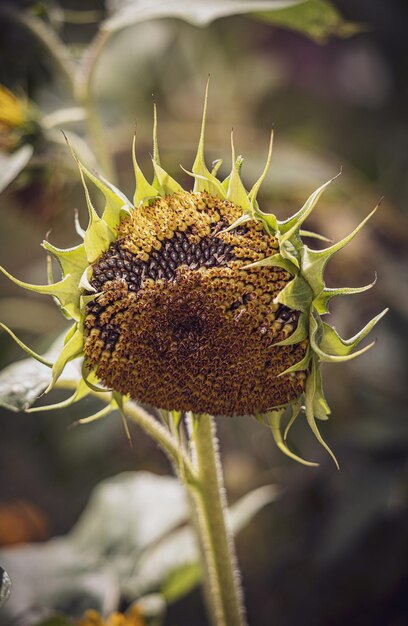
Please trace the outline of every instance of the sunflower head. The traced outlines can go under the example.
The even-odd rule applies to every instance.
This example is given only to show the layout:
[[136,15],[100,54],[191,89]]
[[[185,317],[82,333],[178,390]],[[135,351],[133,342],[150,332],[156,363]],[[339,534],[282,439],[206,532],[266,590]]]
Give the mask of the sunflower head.
[[[24,283],[1,270],[22,287],[56,297],[65,315],[74,321],[59,357],[52,367],[51,389],[70,360],[83,357],[83,377],[70,401],[80,400],[91,389],[111,389],[112,401],[109,410],[122,404],[124,396],[165,410],[230,416],[251,415],[267,422],[280,449],[300,461],[287,447],[280,430],[283,414],[290,413],[289,427],[304,407],[307,421],[321,444],[330,451],[319,432],[316,420],[326,420],[330,411],[324,396],[320,367],[322,362],[344,362],[367,350],[372,344],[358,350],[358,346],[384,313],[377,316],[350,340],[344,340],[320,317],[328,313],[330,300],[335,296],[360,292],[372,287],[327,289],[322,276],[327,262],[357,234],[376,209],[349,236],[323,250],[312,250],[301,239],[315,235],[301,228],[332,179],[317,189],[294,216],[282,221],[258,207],[257,194],[269,167],[272,151],[272,135],[265,170],[248,193],[239,176],[243,157],[236,157],[232,136],[232,170],[224,181],[217,177],[220,160],[210,172],[203,159],[207,96],[198,149],[190,174],[195,181],[192,191],[185,191],[161,166],[157,143],[157,122],[155,114],[153,163],[154,179],[149,183],[138,165],[134,139],[133,154],[136,188],[132,202],[100,176],[86,168],[75,155],[86,196],[90,220],[86,231],[76,228],[83,238],[81,245],[62,251],[45,240],[42,247],[59,261],[63,276],[56,283],[50,275],[48,285],[38,286]],[[101,217],[97,214],[90,197],[87,184],[92,183],[104,194],[106,205]],[[40,358],[20,343],[33,356]]]

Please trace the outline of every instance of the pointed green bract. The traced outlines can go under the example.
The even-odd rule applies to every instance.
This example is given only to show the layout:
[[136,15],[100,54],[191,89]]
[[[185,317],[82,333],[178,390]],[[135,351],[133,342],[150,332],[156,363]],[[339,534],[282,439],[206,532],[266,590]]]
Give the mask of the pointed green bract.
[[281,246],[294,234],[300,229],[300,227],[313,210],[323,192],[339,175],[339,174],[325,183],[314,192],[299,211],[289,219],[282,222],[278,222],[280,236],[279,238]]
[[85,230],[81,227],[81,225],[79,221],[79,216],[78,211],[76,208],[74,211],[74,224],[76,233],[78,234],[81,239],[84,239],[85,234]]
[[134,197],[134,204],[136,208],[145,203],[145,202],[158,196],[157,189],[149,184],[147,180],[139,166],[136,157],[136,132],[133,139],[132,152],[133,162],[136,186]]
[[225,193],[221,184],[213,173],[209,171],[205,163],[204,147],[208,97],[209,79],[208,79],[205,92],[204,106],[203,113],[201,130],[196,157],[192,169],[192,174],[195,179],[193,192],[206,192],[217,197],[221,197],[223,199],[225,197]]
[[251,219],[249,215],[244,213],[234,222],[231,225],[224,229],[220,231],[220,234],[226,233],[231,231],[232,230],[237,228]]
[[117,406],[115,402],[111,402],[111,403],[104,407],[100,410],[93,414],[84,418],[80,418],[74,425],[78,424],[79,425],[83,425],[91,423],[100,419],[108,415],[117,409]]
[[325,242],[330,243],[333,241],[328,238],[320,234],[310,231],[302,229],[300,229],[299,232],[300,236],[319,240]]
[[255,210],[254,204],[256,201],[259,190],[269,170],[272,157],[272,153],[274,133],[272,128],[270,139],[269,147],[266,164],[264,169],[260,177],[254,185],[248,195],[249,199],[252,205]]
[[221,165],[222,165],[223,161],[222,159],[217,159],[213,162],[212,166],[211,173],[213,176],[216,176]]
[[301,274],[297,274],[278,295],[275,299],[275,302],[282,304],[292,309],[304,312],[309,311],[313,298],[313,294],[310,287]]
[[54,404],[36,407],[32,407],[26,410],[26,412],[31,413],[47,411],[56,410],[66,408],[79,401],[88,395],[89,395],[90,391],[82,378],[78,383],[77,388],[74,393],[65,400]]
[[233,131],[231,134],[232,169],[228,183],[228,188],[226,196],[227,199],[241,207],[245,211],[249,213],[254,218],[254,210],[244,186],[240,177],[239,164],[235,157],[235,152],[233,136]]
[[267,413],[267,418],[269,422],[272,434],[276,444],[278,447],[284,454],[302,464],[308,466],[318,466],[318,463],[308,461],[302,458],[290,451],[285,442],[282,436],[281,431],[281,420],[285,409],[273,411]]
[[226,195],[221,183],[214,177],[211,178],[207,175],[200,174],[191,172],[186,169],[181,165],[181,169],[187,174],[195,179],[194,191],[196,191],[196,185],[197,181],[201,181],[202,185],[201,192],[206,192],[213,196],[223,199],[225,199]]
[[97,260],[98,257],[109,248],[109,246],[115,239],[114,233],[105,220],[99,217],[92,203],[87,185],[81,167],[80,172],[81,179],[84,189],[89,215],[89,223],[84,236],[84,246],[88,262],[92,263]]
[[323,277],[324,271],[327,264],[332,257],[352,240],[375,213],[378,208],[378,204],[369,215],[347,236],[335,244],[323,250],[312,250],[304,245],[302,263],[303,271],[316,296],[320,294],[325,287]]
[[286,270],[293,275],[297,275],[297,269],[295,265],[289,260],[283,257],[278,253],[277,253],[270,256],[250,264],[244,266],[244,269],[248,268],[257,267],[279,267]]
[[80,277],[87,262],[87,259],[84,244],[71,248],[65,249],[61,249],[54,246],[46,240],[42,242],[42,247],[54,256],[60,264],[64,276],[68,274],[72,275],[74,274]]
[[311,371],[306,381],[305,400],[306,417],[310,428],[321,445],[325,448],[332,458],[338,470],[339,468],[339,464],[334,454],[322,437],[316,423],[315,416],[314,407],[317,388],[317,382],[316,378],[317,374],[318,366],[316,362],[316,358],[312,358],[312,364]]
[[299,343],[308,337],[308,320],[306,315],[303,312],[299,317],[298,321],[297,326],[294,332],[284,339],[272,345],[276,346],[293,345]]
[[153,159],[153,165],[155,173],[161,189],[162,189],[165,195],[171,195],[177,193],[184,193],[184,190],[179,183],[178,183],[157,163]]
[[317,418],[321,420],[327,420],[331,412],[325,397],[323,389],[322,375],[321,368],[316,368],[315,392],[313,401],[313,405],[314,413]]
[[286,426],[283,435],[284,442],[287,438],[290,430],[296,420],[299,416],[302,410],[302,407],[301,398],[300,398],[295,401],[292,404],[290,408],[291,410],[291,415],[289,420]]
[[375,277],[374,281],[367,285],[361,287],[347,288],[327,288],[325,287],[318,297],[313,302],[315,308],[317,312],[321,315],[329,313],[329,304],[333,297],[358,294],[366,291],[370,289],[375,285],[377,278]]
[[31,349],[15,335],[13,331],[4,324],[0,322],[0,326],[3,330],[9,334],[9,335],[26,354],[46,366],[51,368],[53,364],[49,361]]
[[102,217],[104,221],[111,229],[115,229],[119,224],[122,213],[129,213],[133,207],[130,202],[123,193],[107,180],[100,174],[89,170],[80,160],[70,144],[66,135],[63,133],[66,142],[74,159],[78,166],[83,184],[87,194],[87,190],[84,177],[86,176],[102,193],[105,198],[105,208]]
[[386,309],[369,321],[363,329],[354,336],[347,340],[343,340],[333,328],[321,321],[318,316],[312,315],[310,321],[310,338],[313,349],[322,361],[335,362],[341,362],[350,360],[364,353],[374,345],[374,342],[359,350],[355,351],[357,347],[385,314],[387,313],[388,309]]
[[14,277],[2,267],[0,265],[0,271],[13,282],[24,289],[35,292],[39,294],[49,295],[55,297],[59,302],[62,308],[66,310],[74,320],[79,318],[79,293],[77,287],[75,288],[72,284],[72,279],[70,275],[65,276],[62,280],[55,283],[44,285],[34,285],[20,280]]
[[310,361],[312,357],[312,352],[308,346],[308,348],[304,356],[301,360],[278,374],[278,378],[286,375],[289,373],[299,371],[304,371],[308,369]]
[[[152,158],[153,162],[160,166],[161,165],[159,152],[158,139],[158,131],[157,108],[155,101],[153,104],[153,112],[154,116],[153,127],[153,154]],[[157,191],[160,195],[164,195],[164,191],[161,186],[155,169],[154,172],[154,177],[152,183],[152,185]]]
[[48,387],[44,393],[48,393],[55,385],[56,382],[61,375],[67,363],[77,357],[81,356],[83,351],[83,345],[84,341],[83,332],[78,326],[78,324],[74,324],[74,331],[70,330],[70,338],[65,344],[58,358],[54,364],[52,370],[52,379]]

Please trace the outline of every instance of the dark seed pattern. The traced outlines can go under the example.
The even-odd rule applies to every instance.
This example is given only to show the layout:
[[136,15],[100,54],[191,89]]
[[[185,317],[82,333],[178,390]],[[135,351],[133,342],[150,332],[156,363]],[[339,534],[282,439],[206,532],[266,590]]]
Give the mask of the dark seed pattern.
[[142,261],[122,246],[120,240],[112,244],[108,249],[93,266],[93,275],[90,283],[98,292],[102,292],[105,283],[114,279],[122,279],[126,281],[129,290],[135,292],[143,287],[144,281],[149,278],[153,280],[163,279],[170,280],[174,279],[178,268],[185,265],[187,269],[196,270],[201,267],[218,267],[227,266],[234,258],[233,247],[214,236],[206,236],[198,243],[190,243],[191,232],[176,232],[171,240],[165,241],[160,251],[153,250],[147,261]]
[[[231,203],[204,195],[187,193],[163,199],[141,210],[119,226],[118,238],[93,265],[92,285],[98,294],[88,306],[85,321],[85,355],[88,366],[93,369],[104,384],[139,401],[164,409],[228,415],[251,414],[286,404],[301,394],[304,388],[306,372],[296,371],[280,376],[282,372],[302,359],[307,349],[307,340],[289,345],[275,345],[291,335],[298,325],[299,312],[276,303],[276,297],[292,277],[280,267],[246,267],[251,263],[278,252],[278,242],[265,232],[258,222],[252,221],[225,233],[225,228],[234,222],[242,210]],[[161,212],[161,220],[156,219],[157,212]]]

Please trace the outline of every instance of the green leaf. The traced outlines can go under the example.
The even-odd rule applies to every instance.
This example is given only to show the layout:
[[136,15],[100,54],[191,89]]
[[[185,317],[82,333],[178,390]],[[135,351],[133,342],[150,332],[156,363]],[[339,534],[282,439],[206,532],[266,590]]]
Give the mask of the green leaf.
[[178,18],[200,27],[206,26],[217,19],[228,16],[260,11],[267,11],[285,8],[298,4],[300,0],[173,0],[131,0],[108,0],[107,6],[111,16],[101,25],[104,30],[112,32],[148,20],[163,18]]
[[20,173],[28,163],[33,153],[33,148],[29,145],[25,145],[10,155],[0,151],[0,193],[2,193],[6,188]]
[[[0,405],[10,410],[15,412],[27,409],[36,401],[39,395],[43,393],[49,384],[51,379],[51,371],[47,366],[31,358],[21,360],[6,367],[0,373]],[[66,331],[56,339],[44,356],[47,361],[54,362],[62,350]],[[80,370],[77,369],[74,364],[69,364],[65,369],[63,377],[72,381],[80,381]]]
[[55,616],[48,618],[44,621],[44,620],[35,624],[34,626],[75,626],[74,621],[65,616],[61,615],[55,615]]
[[[158,588],[169,602],[175,601],[190,591],[200,581],[199,572],[201,574],[199,550],[194,532],[190,525],[176,530],[156,544],[152,544],[150,548],[142,555],[135,573],[127,582],[126,587],[129,593],[142,594]],[[259,488],[247,494],[230,507],[230,517],[233,530],[235,534],[245,527],[258,512],[269,503],[274,501],[278,495],[277,490],[272,484]]]
[[319,43],[325,43],[329,37],[334,36],[345,38],[353,35],[365,29],[363,25],[344,20],[336,7],[328,0],[308,0],[295,6],[284,8],[278,11],[257,13],[256,18],[279,27],[296,31],[309,37]]
[[186,595],[200,583],[202,576],[202,569],[201,564],[197,561],[188,563],[185,566],[170,572],[167,579],[161,589],[161,592],[168,603],[172,603]]

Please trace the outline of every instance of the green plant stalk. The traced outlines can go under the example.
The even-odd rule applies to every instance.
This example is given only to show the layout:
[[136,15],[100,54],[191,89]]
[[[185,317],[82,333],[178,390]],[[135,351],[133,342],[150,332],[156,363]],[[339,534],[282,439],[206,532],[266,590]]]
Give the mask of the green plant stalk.
[[[205,567],[205,597],[208,608],[208,613],[213,626],[246,626],[243,596],[233,537],[227,516],[228,512],[214,420],[210,415],[198,415],[190,429],[193,463],[179,441],[156,419],[146,411],[132,402],[127,402],[123,408],[126,418],[136,423],[161,447],[174,467],[181,481],[189,491],[193,505],[194,519]],[[66,381],[57,382],[56,388],[65,389],[76,389],[76,382]],[[107,403],[111,402],[111,395],[107,393],[90,392],[93,396]]]
[[195,467],[197,472],[198,486],[191,489],[196,512],[200,537],[204,550],[205,562],[210,588],[210,596],[212,605],[210,615],[217,626],[245,626],[246,622],[240,578],[235,551],[234,541],[229,522],[226,499],[214,419],[208,415],[201,415],[195,417],[195,422],[191,435]]
[[106,144],[106,134],[104,131],[103,124],[93,97],[93,84],[94,74],[100,55],[106,44],[109,38],[109,32],[101,30],[93,39],[82,58],[75,77],[75,83],[74,96],[76,100],[87,112],[87,125],[89,134],[92,140],[93,146],[105,176],[113,183],[117,182],[116,172],[113,159],[109,150]]
[[39,18],[24,11],[9,9],[1,9],[0,14],[3,13],[10,19],[21,25],[34,36],[53,61],[55,66],[59,69],[76,103],[84,109],[87,128],[96,156],[105,176],[113,182],[116,182],[116,173],[112,157],[106,145],[103,125],[93,98],[92,87],[94,71],[101,52],[108,38],[108,33],[100,32],[95,38],[78,66],[74,62],[68,48],[50,27]]
[[[139,426],[149,436],[154,440],[167,456],[170,461],[179,474],[182,466],[182,480],[188,485],[192,486],[196,485],[196,474],[192,464],[185,451],[181,449],[179,443],[163,425],[149,413],[141,407],[130,401],[125,403],[123,409],[125,417]],[[77,381],[65,380],[59,380],[55,386],[56,389],[69,390],[75,390],[77,387]],[[90,395],[107,404],[111,402],[112,398],[110,393],[98,392],[90,390]]]

